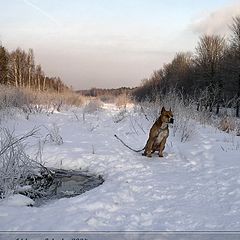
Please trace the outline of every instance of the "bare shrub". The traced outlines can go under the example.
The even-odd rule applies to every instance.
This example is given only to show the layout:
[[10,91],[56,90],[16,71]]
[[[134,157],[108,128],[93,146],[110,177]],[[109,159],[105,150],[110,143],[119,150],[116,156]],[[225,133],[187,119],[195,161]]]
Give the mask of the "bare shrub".
[[233,111],[229,108],[222,108],[220,114],[217,115],[204,108],[199,108],[198,103],[189,98],[183,97],[183,93],[172,90],[168,94],[162,95],[158,95],[153,102],[148,101],[140,103],[139,111],[143,114],[146,119],[150,121],[155,121],[155,119],[159,117],[161,109],[163,105],[167,109],[171,108],[173,112],[175,120],[173,126],[173,134],[175,137],[179,137],[181,142],[187,141],[196,134],[195,126],[198,122],[203,125],[210,125],[228,133],[232,133],[240,137],[240,120],[233,116]]
[[99,126],[98,122],[97,124],[89,123],[87,128],[89,132],[94,132],[92,131],[96,130]]
[[124,118],[125,119],[127,115],[127,112],[126,107],[122,109],[113,117],[113,121],[116,123],[117,123],[121,122]]
[[29,104],[27,105],[22,106],[22,108],[21,108],[23,112],[24,113],[27,120],[29,120],[31,114],[33,115],[43,113],[45,109],[44,106],[40,105]]
[[[195,134],[195,130],[196,124],[197,123],[192,120],[196,120],[194,106],[193,108],[194,103],[190,101],[184,102],[182,98],[178,98],[177,95],[173,101],[173,105],[174,123],[172,127],[173,129],[173,136],[179,137],[181,142],[185,142],[190,140]],[[177,104],[178,101],[178,106]]]
[[20,89],[13,87],[9,87],[5,85],[0,85],[0,119],[2,120],[9,117],[14,116],[14,115],[16,111],[15,110],[31,103],[32,101],[31,96],[26,95],[22,89]]
[[191,119],[195,119],[196,114],[194,108],[194,102],[187,100],[189,101],[184,100],[181,94],[179,94],[173,90],[167,94],[157,97],[154,102],[144,102],[140,104],[141,113],[144,115],[147,120],[154,121],[160,116],[160,112],[163,105],[167,110],[171,108],[174,116],[174,124],[171,126],[173,130],[173,137],[179,137],[180,141],[183,142],[189,141],[191,137],[195,135],[195,128],[194,123]]
[[239,137],[238,137],[232,132],[231,132],[225,137],[224,141],[229,144],[227,144],[223,146],[221,146],[221,149],[226,152],[231,151],[239,151],[240,149],[240,141]]
[[191,119],[186,118],[182,117],[178,118],[175,118],[175,121],[173,127],[173,136],[177,136],[179,137],[181,142],[185,142],[190,140],[195,134],[195,126]]
[[31,97],[26,94],[25,93],[22,89],[13,87],[9,87],[5,85],[0,85],[0,110],[3,110],[7,108],[14,107],[21,107],[26,104],[31,103],[32,100]]
[[195,120],[196,120],[202,124],[203,125],[214,125],[213,117],[213,113],[210,112],[205,110],[201,110],[203,111],[199,111],[195,112]]
[[36,174],[36,172],[41,168],[41,164],[31,158],[26,152],[26,147],[25,140],[36,135],[37,129],[34,129],[28,133],[20,137],[14,136],[14,132],[10,132],[7,128],[2,128],[0,133],[1,137],[0,142],[0,192],[1,199],[2,198],[10,194],[15,192],[20,185],[32,174]]
[[149,121],[153,122],[154,121],[159,117],[161,109],[162,104],[161,104],[159,99],[155,99],[157,100],[153,102],[145,101],[140,103],[140,110],[141,114],[143,114],[145,118]]
[[55,124],[54,123],[51,129],[50,127],[50,129],[46,127],[47,131],[48,129],[48,134],[46,136],[44,142],[50,142],[54,143],[58,145],[62,145],[63,144],[63,140],[61,136],[59,131],[59,127]]

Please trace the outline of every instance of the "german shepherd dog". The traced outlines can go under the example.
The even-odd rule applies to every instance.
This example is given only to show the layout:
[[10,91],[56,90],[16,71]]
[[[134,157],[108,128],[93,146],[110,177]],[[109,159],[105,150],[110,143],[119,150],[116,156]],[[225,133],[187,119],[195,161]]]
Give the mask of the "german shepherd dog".
[[174,122],[173,115],[173,114],[170,107],[170,111],[166,111],[164,107],[162,107],[161,113],[159,117],[155,122],[151,128],[150,130],[149,137],[146,144],[144,149],[145,149],[144,153],[142,155],[149,157],[151,157],[151,154],[155,152],[155,151],[159,151],[158,152],[159,157],[163,157],[163,149],[164,151],[166,141],[169,134],[168,124]]

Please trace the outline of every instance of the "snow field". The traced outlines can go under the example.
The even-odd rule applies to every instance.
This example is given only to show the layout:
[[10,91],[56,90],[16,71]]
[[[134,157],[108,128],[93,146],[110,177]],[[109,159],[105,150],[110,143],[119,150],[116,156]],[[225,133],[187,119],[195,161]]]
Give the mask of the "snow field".
[[148,120],[133,106],[128,106],[127,111],[119,110],[115,105],[106,104],[99,111],[89,114],[85,114],[85,120],[82,116],[82,109],[73,109],[51,115],[32,115],[28,121],[21,115],[3,124],[21,134],[38,125],[41,130],[39,134],[43,137],[47,134],[42,125],[50,128],[56,123],[64,142],[61,146],[53,143],[46,143],[43,152],[43,159],[48,167],[71,169],[80,169],[103,175],[105,182],[100,186],[76,197],[51,201],[47,204],[40,207],[27,207],[18,202],[28,202],[17,197],[16,201],[5,199],[0,202],[0,230],[101,230],[240,230],[240,152],[235,147],[240,140],[238,136],[233,139],[231,135],[220,131],[212,127],[202,126],[195,122],[194,134],[187,142],[181,143],[178,134],[174,138],[171,128],[163,158],[159,158],[157,154],[150,158],[143,157],[140,153],[136,153],[123,146],[114,136],[115,133],[133,148],[140,149],[144,146],[148,136],[148,132],[153,122]]

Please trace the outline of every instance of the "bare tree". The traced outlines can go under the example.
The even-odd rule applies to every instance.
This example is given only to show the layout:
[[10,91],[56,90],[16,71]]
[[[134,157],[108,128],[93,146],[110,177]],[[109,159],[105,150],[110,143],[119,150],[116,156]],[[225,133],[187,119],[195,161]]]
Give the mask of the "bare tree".
[[34,75],[34,67],[35,69],[34,60],[34,56],[33,49],[29,49],[27,59],[28,75],[28,88],[31,88],[32,83]]
[[41,90],[41,80],[43,73],[41,66],[42,65],[37,65],[36,68],[35,84],[36,89],[39,91]]
[[8,80],[8,61],[7,52],[4,47],[0,46],[0,83],[3,84],[7,84]]
[[239,117],[240,111],[239,113],[240,103],[240,16],[236,16],[238,17],[233,18],[233,22],[230,28],[232,31],[231,39],[230,40],[231,46],[230,46],[233,51],[232,50],[235,65],[234,69],[236,72],[236,82],[238,82],[237,86],[237,92],[236,111],[236,116]]
[[[218,35],[203,35],[200,39],[196,48],[196,53],[195,62],[196,66],[200,69],[201,75],[202,86],[209,87],[210,92],[210,101],[208,104],[210,108],[210,111],[212,111],[212,102],[214,98],[218,99],[217,105],[217,109],[216,113],[220,112],[219,111],[219,103],[222,97],[223,87],[223,83],[220,75],[220,71],[221,63],[223,59],[226,46],[225,39]],[[219,89],[216,93],[215,89]],[[214,96],[217,94],[219,96]]]

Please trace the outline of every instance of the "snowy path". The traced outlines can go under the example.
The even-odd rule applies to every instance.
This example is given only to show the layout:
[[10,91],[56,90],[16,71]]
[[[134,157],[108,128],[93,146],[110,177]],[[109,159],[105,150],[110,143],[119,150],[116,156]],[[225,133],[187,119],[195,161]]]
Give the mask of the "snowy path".
[[19,117],[18,121],[9,121],[8,126],[14,126],[21,133],[32,126],[44,124],[48,126],[55,122],[59,127],[65,144],[59,146],[51,144],[46,145],[44,149],[44,158],[49,166],[70,169],[87,169],[92,172],[102,174],[105,180],[104,184],[75,198],[56,200],[40,207],[13,206],[5,201],[0,204],[0,230],[240,230],[240,152],[232,149],[233,144],[230,140],[230,136],[210,127],[203,127],[196,124],[196,134],[189,142],[181,143],[177,137],[170,136],[165,151],[165,157],[161,159],[156,155],[150,159],[130,151],[114,138],[115,132],[133,147],[140,148],[145,144],[147,136],[141,129],[133,126],[133,119],[144,125],[147,132],[151,124],[132,110],[123,120],[117,123],[113,121],[119,112],[111,106],[106,106],[105,110],[95,114],[87,115],[84,123],[79,112],[79,121],[71,111],[55,114],[49,117],[44,115],[31,117],[29,121]]

